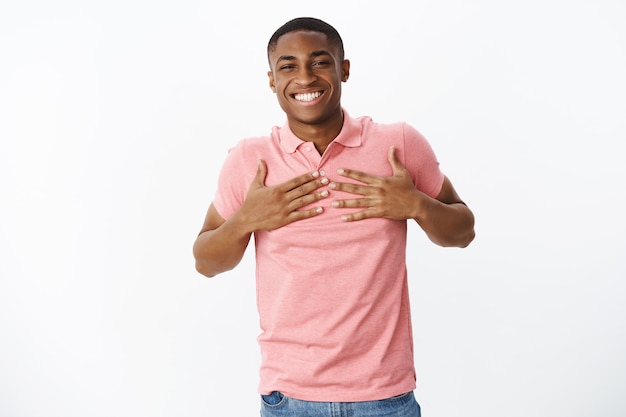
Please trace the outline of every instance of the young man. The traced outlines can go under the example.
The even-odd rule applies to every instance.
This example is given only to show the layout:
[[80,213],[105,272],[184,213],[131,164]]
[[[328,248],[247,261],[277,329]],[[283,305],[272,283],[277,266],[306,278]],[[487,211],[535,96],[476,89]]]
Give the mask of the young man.
[[211,278],[238,265],[253,233],[255,237],[257,298],[262,332],[258,338],[262,355],[259,390],[262,397],[261,416],[420,416],[419,406],[413,396],[415,377],[405,254],[408,218],[416,221],[432,241],[442,246],[466,247],[474,238],[474,217],[440,169],[438,162],[426,139],[407,123],[380,125],[368,117],[353,118],[340,106],[341,86],[349,78],[350,62],[345,58],[341,37],[331,25],[314,18],[298,18],[286,23],[274,33],[268,44],[269,84],[288,120],[283,127],[274,127],[269,136],[245,139],[231,149],[222,167],[216,195],[194,247],[197,271]]

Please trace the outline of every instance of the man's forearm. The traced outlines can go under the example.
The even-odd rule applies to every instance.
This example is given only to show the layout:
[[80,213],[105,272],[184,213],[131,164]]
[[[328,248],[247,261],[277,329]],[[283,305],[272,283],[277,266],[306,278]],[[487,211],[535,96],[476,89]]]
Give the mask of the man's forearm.
[[229,221],[227,221],[217,228],[200,233],[193,246],[193,252],[196,262],[196,268],[199,273],[208,277],[212,277],[218,274],[232,269],[238,265],[244,254],[250,239],[251,233],[243,233],[236,229],[238,228]]
[[443,203],[435,199],[430,199],[424,205],[420,213],[416,215],[415,220],[426,233],[430,240],[439,245],[445,247],[467,247],[475,237],[474,226],[474,216],[471,210],[463,203],[455,203],[449,204]]

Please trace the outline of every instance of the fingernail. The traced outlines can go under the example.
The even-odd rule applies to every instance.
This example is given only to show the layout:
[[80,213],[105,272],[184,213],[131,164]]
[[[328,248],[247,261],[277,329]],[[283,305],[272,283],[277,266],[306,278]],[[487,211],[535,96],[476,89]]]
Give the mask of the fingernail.
[[321,179],[321,183],[324,184],[328,184],[329,182],[328,178],[325,177]]
[[336,183],[332,182],[334,183],[330,183],[329,185],[329,188],[334,189],[336,189],[337,186]]
[[344,174],[344,169],[341,168],[336,171],[340,174]]
[[334,201],[330,204],[334,207],[339,207],[339,202],[335,201]]
[[319,172],[316,171],[312,173],[312,175],[315,179],[316,178],[319,176]]
[[342,215],[344,216],[341,216],[341,220],[344,221],[348,221],[349,219],[350,218],[346,215]]
[[318,207],[315,209],[316,213],[321,213],[323,212],[323,208],[322,207]]
[[323,197],[327,197],[329,194],[327,190],[323,190],[321,193],[322,198]]

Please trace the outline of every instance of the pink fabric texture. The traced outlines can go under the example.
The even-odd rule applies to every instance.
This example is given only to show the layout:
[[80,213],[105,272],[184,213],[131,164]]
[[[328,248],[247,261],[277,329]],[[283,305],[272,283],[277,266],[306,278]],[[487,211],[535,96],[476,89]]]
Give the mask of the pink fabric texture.
[[[330,206],[333,200],[355,196],[330,189],[330,196],[313,204],[323,206],[324,212],[318,216],[290,224],[280,229],[255,233],[257,302],[261,329],[258,339],[262,357],[259,392],[265,395],[276,389],[293,398],[311,401],[366,401],[386,398],[413,390],[415,386],[411,321],[406,264],[406,221],[374,219],[352,222],[342,222],[339,216],[358,209],[341,209]],[[230,150],[222,168],[213,205],[226,220],[241,206],[257,169],[257,159],[264,159],[269,167],[265,186],[276,185],[303,173],[318,171],[332,181],[355,182],[337,174],[339,168],[355,169],[381,176],[389,176],[393,173],[386,156],[389,148],[394,145],[399,159],[409,171],[417,188],[432,197],[438,196],[444,178],[430,145],[418,131],[406,123],[378,124],[368,117],[352,118],[344,111],[344,126],[338,136],[320,156],[313,144],[302,141],[293,134],[287,125],[273,128],[270,136],[244,139]]]

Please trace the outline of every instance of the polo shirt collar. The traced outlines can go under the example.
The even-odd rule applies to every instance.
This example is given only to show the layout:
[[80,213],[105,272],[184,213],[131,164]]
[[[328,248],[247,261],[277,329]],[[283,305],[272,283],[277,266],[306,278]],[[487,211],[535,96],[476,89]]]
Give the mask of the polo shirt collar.
[[[362,127],[358,120],[350,117],[346,110],[342,108],[344,118],[344,122],[341,130],[337,137],[332,141],[347,147],[357,147],[361,145],[362,141]],[[305,142],[294,134],[290,128],[287,120],[279,134],[280,145],[284,152],[289,153],[295,152],[297,148]]]

